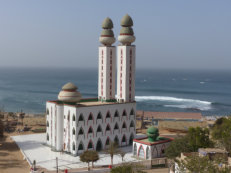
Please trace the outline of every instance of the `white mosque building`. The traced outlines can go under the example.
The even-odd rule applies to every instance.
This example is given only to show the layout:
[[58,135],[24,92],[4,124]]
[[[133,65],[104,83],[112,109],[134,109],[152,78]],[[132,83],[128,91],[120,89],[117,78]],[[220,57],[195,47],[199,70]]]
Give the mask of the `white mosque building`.
[[[122,27],[118,39],[121,44],[117,48],[117,53],[116,51],[116,47],[111,45],[115,42],[114,34],[112,30],[113,24],[110,18],[106,18],[103,22],[102,26],[103,30],[99,39],[102,44],[99,48],[98,84],[98,98],[90,99],[86,99],[82,98],[75,85],[71,83],[64,85],[58,96],[58,100],[51,101],[47,101],[46,106],[46,110],[47,128],[46,132],[47,136],[47,143],[54,151],[62,151],[70,153],[73,155],[78,155],[85,150],[103,150],[112,141],[117,142],[119,146],[133,145],[132,144],[136,134],[136,113],[135,90],[135,57],[136,53],[135,46],[131,44],[136,40],[132,29],[133,21],[129,15],[125,15],[120,22]],[[117,56],[117,69],[116,66],[116,54]],[[117,94],[115,86],[117,82]],[[117,72],[117,81],[116,78],[116,70]]]

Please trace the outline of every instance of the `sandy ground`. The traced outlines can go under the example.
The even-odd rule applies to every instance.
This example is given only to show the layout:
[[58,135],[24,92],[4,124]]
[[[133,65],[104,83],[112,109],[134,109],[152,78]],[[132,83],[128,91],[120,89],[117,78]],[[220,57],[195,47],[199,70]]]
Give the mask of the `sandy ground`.
[[0,173],[26,173],[30,171],[29,165],[26,160],[23,159],[23,156],[19,148],[18,147],[12,139],[8,136],[6,136],[6,138],[0,141]]

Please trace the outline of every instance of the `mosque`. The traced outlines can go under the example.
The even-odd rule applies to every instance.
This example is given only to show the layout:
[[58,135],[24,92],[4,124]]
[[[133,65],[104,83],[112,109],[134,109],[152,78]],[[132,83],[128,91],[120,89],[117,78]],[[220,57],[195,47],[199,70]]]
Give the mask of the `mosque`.
[[[64,85],[58,96],[58,100],[47,101],[46,106],[46,112],[47,126],[46,131],[47,139],[47,144],[55,151],[62,151],[67,152],[73,155],[78,155],[85,150],[96,150],[98,151],[104,149],[111,141],[115,141],[120,146],[132,145],[136,134],[136,113],[135,90],[135,70],[136,46],[131,44],[135,41],[134,33],[132,28],[133,24],[133,20],[129,15],[125,15],[121,21],[121,29],[118,39],[121,44],[116,47],[111,45],[116,42],[115,41],[113,30],[113,23],[110,18],[106,18],[102,24],[102,32],[99,39],[102,45],[99,46],[98,83],[98,98],[93,98],[89,99],[81,97],[81,94],[78,90],[77,86],[71,83]],[[117,85],[117,92],[116,89],[116,83]]]

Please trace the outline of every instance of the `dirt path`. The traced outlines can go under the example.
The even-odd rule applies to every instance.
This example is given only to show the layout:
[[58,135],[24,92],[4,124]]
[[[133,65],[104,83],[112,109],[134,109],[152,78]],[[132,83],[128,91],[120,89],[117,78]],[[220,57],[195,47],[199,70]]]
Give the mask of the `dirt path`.
[[0,140],[0,173],[29,173],[30,168],[29,165],[26,160],[23,160],[23,156],[20,150],[15,142],[6,134],[7,135],[5,138]]

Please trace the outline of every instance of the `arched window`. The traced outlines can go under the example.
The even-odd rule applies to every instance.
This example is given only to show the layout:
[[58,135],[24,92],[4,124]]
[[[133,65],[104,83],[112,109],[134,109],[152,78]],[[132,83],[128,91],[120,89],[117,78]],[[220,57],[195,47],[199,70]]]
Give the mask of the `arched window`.
[[82,142],[80,142],[78,149],[79,150],[83,150],[84,148]]
[[107,131],[111,131],[111,130],[109,123],[106,127],[105,133],[105,135]]
[[99,125],[97,129],[97,132],[102,132],[102,129],[100,125]]
[[100,119],[102,119],[102,115],[100,111],[97,116],[97,120]]
[[106,115],[106,118],[110,118],[111,116],[109,110]]
[[114,118],[119,117],[119,114],[117,110],[116,109],[114,116]]
[[47,107],[46,114],[49,115],[49,109]]
[[74,152],[75,150],[75,143],[73,141],[72,148]]
[[84,118],[82,112],[79,117],[78,121],[84,121]]
[[150,155],[150,151],[148,146],[146,149],[146,159],[149,159]]
[[49,134],[47,132],[47,141],[49,141]]
[[47,120],[47,127],[49,127],[49,122]]
[[93,120],[93,116],[92,113],[90,113],[88,119],[89,120]]
[[124,122],[122,126],[122,130],[124,128],[127,128],[127,126],[125,122]]
[[73,132],[73,135],[75,135],[75,129],[73,127],[73,131],[72,129]]
[[144,149],[142,145],[141,145],[138,152],[138,156],[141,158],[144,158]]
[[83,135],[84,133],[83,128],[82,130],[82,126],[79,131],[78,135]]
[[117,145],[119,144],[119,140],[117,136],[115,136],[114,141]]
[[114,131],[115,130],[119,129],[118,123],[116,123],[114,127]]
[[101,151],[102,149],[102,143],[100,138],[99,138],[96,145],[96,151]]
[[75,114],[73,114],[72,121],[75,121]]
[[88,131],[88,135],[90,133],[93,133],[93,130],[91,126]]
[[133,155],[136,156],[137,156],[137,146],[135,142],[133,149]]
[[88,144],[88,148],[87,146],[88,149],[93,149],[93,144],[91,140]]
[[130,129],[132,127],[134,127],[134,123],[135,122],[131,121],[130,125]]
[[122,116],[127,116],[126,110],[124,110]]
[[104,145],[109,145],[110,143],[110,141],[109,136],[106,141],[106,144]]
[[130,115],[134,115],[134,109],[132,108],[130,112]]
[[132,145],[133,143],[134,136],[133,133],[130,135],[129,141],[129,145]]
[[68,118],[67,118],[69,122],[70,118],[70,111],[68,111]]
[[123,135],[122,140],[122,142],[126,142],[126,137],[127,136]]

